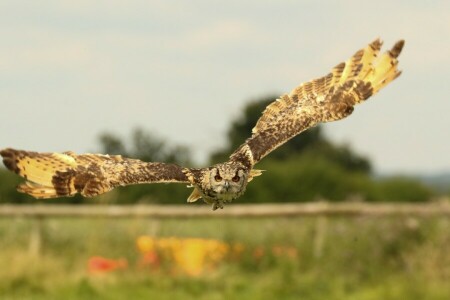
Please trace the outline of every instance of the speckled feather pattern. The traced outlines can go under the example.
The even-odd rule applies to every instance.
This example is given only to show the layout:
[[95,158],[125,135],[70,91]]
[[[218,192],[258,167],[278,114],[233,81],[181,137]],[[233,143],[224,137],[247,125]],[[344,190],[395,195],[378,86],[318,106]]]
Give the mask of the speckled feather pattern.
[[85,154],[77,156],[74,152],[56,153],[42,153],[10,149],[3,149],[0,153],[3,157],[4,164],[9,169],[30,181],[19,186],[19,191],[28,193],[38,198],[48,198],[74,195],[80,192],[83,196],[92,197],[106,192],[116,187],[132,184],[162,182],[180,182],[189,183],[183,168],[177,165],[153,162],[145,162],[135,159],[122,158],[118,155]]
[[358,51],[346,62],[338,64],[328,75],[302,84],[290,93],[283,95],[266,108],[252,131],[252,136],[230,156],[230,160],[239,161],[251,167],[272,151],[302,132],[322,122],[329,122],[343,119],[352,113],[355,105],[363,102],[401,74],[397,69],[397,58],[403,47],[404,41],[397,42],[391,50],[385,52],[378,60],[378,54],[383,43],[378,38],[365,48]]
[[7,168],[26,179],[17,189],[21,192],[27,193],[37,198],[49,198],[74,195],[79,193],[87,197],[103,194],[118,186],[146,183],[168,183],[173,182],[189,184],[194,189],[187,202],[193,202],[201,198],[206,202],[212,204],[214,209],[223,208],[223,204],[238,198],[244,193],[248,183],[255,177],[261,175],[261,171],[253,168],[255,164],[272,151],[302,132],[322,122],[329,122],[343,119],[352,113],[355,105],[363,102],[398,77],[401,72],[397,70],[398,58],[405,42],[400,41],[378,58],[382,43],[378,38],[365,48],[358,51],[347,61],[339,64],[327,75],[302,84],[267,106],[252,131],[252,135],[231,155],[229,161],[205,168],[187,168],[174,164],[155,162],[144,162],[136,159],[124,158],[119,155],[85,154],[79,155],[72,152],[56,153],[41,153],[8,148],[0,151],[4,163]]

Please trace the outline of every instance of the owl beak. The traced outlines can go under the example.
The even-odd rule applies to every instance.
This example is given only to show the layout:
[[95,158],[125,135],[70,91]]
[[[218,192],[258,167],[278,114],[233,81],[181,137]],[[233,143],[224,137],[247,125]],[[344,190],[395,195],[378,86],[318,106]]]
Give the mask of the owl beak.
[[230,185],[228,181],[225,181],[224,185],[226,190],[228,190]]

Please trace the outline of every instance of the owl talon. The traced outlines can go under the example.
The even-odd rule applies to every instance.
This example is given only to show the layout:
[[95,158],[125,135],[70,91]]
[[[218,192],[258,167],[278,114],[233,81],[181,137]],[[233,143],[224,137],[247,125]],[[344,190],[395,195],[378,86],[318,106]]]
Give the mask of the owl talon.
[[223,209],[223,202],[220,200],[216,200],[213,205],[212,210],[214,211],[218,209],[218,208]]

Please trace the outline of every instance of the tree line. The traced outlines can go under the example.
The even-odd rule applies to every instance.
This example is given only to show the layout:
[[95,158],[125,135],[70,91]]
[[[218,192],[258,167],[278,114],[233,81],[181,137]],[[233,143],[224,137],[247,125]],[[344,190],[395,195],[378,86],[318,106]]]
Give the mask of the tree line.
[[[324,136],[321,126],[316,126],[295,137],[262,160],[256,167],[267,171],[250,183],[244,196],[236,201],[245,203],[290,202],[303,202],[321,199],[332,201],[354,200],[369,201],[389,201],[420,202],[429,200],[434,194],[433,190],[416,179],[404,177],[375,178],[370,159],[357,153],[348,145],[338,145],[333,143]],[[138,185],[118,188],[106,194],[90,199],[86,199],[80,196],[47,200],[37,200],[27,195],[17,193],[14,188],[22,180],[16,175],[9,172],[0,168],[0,202],[29,203],[43,202],[62,203],[183,203],[191,192],[182,184],[156,184]],[[185,166],[193,166],[192,154],[187,146],[170,144],[164,139],[141,128],[131,131],[130,138],[126,140],[111,132],[102,133],[98,139],[99,153],[118,154],[147,161],[157,161],[175,163]],[[263,110],[276,97],[267,97],[248,103],[242,114],[232,122],[227,133],[227,142],[225,146],[211,153],[209,160],[210,164],[226,161],[232,152],[245,141]]]

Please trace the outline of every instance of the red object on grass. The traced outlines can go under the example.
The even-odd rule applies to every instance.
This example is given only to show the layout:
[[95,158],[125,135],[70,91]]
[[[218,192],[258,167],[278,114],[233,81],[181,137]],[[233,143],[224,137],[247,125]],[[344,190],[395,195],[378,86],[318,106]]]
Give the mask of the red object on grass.
[[124,269],[128,267],[128,263],[126,259],[122,258],[118,259],[110,259],[98,256],[94,256],[89,259],[88,264],[88,268],[89,272],[98,273],[102,273],[114,271],[120,269]]

